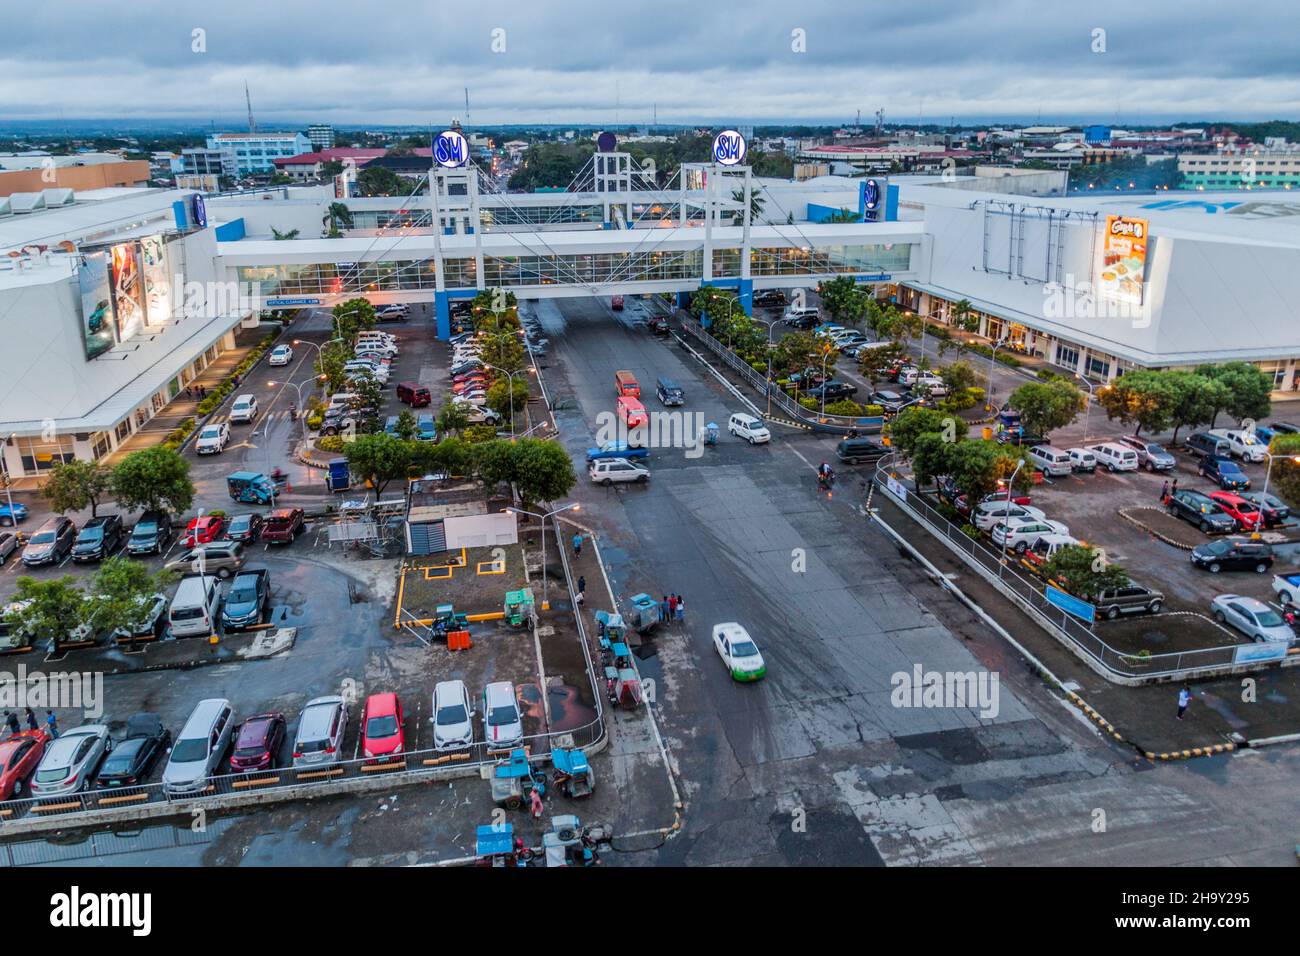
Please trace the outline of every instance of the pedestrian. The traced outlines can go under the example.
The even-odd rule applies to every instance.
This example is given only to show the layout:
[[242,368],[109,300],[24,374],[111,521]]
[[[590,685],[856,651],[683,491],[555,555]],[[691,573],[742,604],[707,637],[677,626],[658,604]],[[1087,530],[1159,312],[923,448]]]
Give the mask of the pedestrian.
[[578,580],[577,587],[577,591],[581,593],[585,592],[585,575],[580,575]]
[[671,622],[675,619],[676,614],[677,598],[676,594],[670,593],[668,600],[668,611],[667,620]]
[[34,731],[39,729],[38,720],[32,708],[29,706],[25,708],[25,716],[28,727],[30,730]]
[[668,622],[671,618],[671,609],[668,596],[667,595],[663,595],[661,603],[661,620]]
[[1164,480],[1160,493],[1160,500],[1163,504],[1168,501],[1169,493],[1169,484],[1168,480]]
[[1169,490],[1169,494],[1171,497],[1177,494],[1178,488],[1178,479],[1179,478],[1175,477],[1171,485]]
[[59,735],[57,720],[56,716],[52,710],[47,710],[46,725],[51,738],[56,740]]
[[16,714],[7,710],[4,712],[5,722],[12,734],[18,734],[21,730],[18,718]]
[[573,551],[575,557],[580,557],[582,548],[582,536],[580,532],[575,532],[572,539]]
[[188,399],[193,400],[193,390],[192,386],[187,385],[185,390]]
[[531,813],[533,818],[537,820],[541,819],[543,815],[544,809],[543,803],[539,788],[534,786],[531,791],[530,802],[531,800]]
[[1177,720],[1183,720],[1185,712],[1191,701],[1191,695],[1189,686],[1185,683],[1179,692],[1178,699],[1178,705]]
[[684,622],[684,597],[678,594],[675,612],[677,622]]

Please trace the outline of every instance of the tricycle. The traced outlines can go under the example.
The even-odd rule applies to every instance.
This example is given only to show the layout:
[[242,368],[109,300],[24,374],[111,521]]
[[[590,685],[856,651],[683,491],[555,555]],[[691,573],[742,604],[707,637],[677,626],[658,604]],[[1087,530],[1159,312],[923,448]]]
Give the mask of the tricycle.
[[543,772],[533,768],[524,749],[518,748],[511,752],[506,760],[500,761],[494,766],[490,782],[491,795],[495,803],[511,810],[519,809],[535,788],[540,795],[544,795],[546,778]]
[[578,748],[572,749],[556,749],[552,751],[552,761],[554,769],[553,783],[570,799],[575,799],[590,795],[594,790],[594,776],[584,751]]
[[604,671],[606,679],[607,695],[611,705],[628,709],[636,709],[642,702],[642,689],[640,680],[635,671],[629,667],[620,667],[607,666]]

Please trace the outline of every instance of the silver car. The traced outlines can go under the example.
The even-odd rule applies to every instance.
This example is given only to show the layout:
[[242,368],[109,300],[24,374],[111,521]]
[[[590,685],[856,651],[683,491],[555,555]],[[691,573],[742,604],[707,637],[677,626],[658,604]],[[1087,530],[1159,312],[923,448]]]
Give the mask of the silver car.
[[33,799],[74,793],[91,788],[99,765],[112,748],[108,727],[102,723],[80,726],[64,732],[48,746],[31,780],[30,793]]
[[162,777],[163,786],[168,795],[180,795],[202,793],[209,787],[212,774],[216,772],[231,741],[235,721],[232,706],[227,699],[207,699],[199,702],[176,739]]
[[522,720],[516,700],[514,685],[505,681],[488,683],[483,692],[483,706],[484,736],[490,750],[508,749],[523,744]]
[[473,742],[473,719],[475,714],[471,706],[467,686],[460,680],[438,682],[433,693],[432,706],[434,729],[434,748],[439,751],[451,751],[469,748]]
[[1214,617],[1219,623],[1229,625],[1256,641],[1275,641],[1290,642],[1295,636],[1291,628],[1277,611],[1264,602],[1253,598],[1234,594],[1223,594],[1215,597],[1212,602]]
[[310,700],[301,713],[296,734],[292,759],[294,768],[324,766],[341,762],[343,741],[347,726],[348,714],[345,699],[340,696],[325,696]]

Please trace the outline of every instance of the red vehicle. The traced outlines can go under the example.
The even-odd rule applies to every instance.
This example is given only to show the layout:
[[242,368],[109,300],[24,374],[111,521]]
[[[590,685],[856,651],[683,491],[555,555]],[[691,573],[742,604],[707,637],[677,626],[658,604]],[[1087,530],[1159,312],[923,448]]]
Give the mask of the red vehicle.
[[399,383],[396,388],[396,395],[399,401],[416,408],[428,406],[431,402],[431,394],[428,388],[416,382],[404,381]]
[[260,534],[260,541],[271,543],[292,543],[304,526],[304,511],[300,508],[288,508],[277,510],[268,515],[262,527]]
[[45,730],[28,730],[13,735],[0,743],[0,801],[20,797],[28,779],[42,759],[47,744],[51,738]]
[[274,767],[279,750],[284,740],[286,729],[285,716],[280,713],[268,713],[247,718],[241,725],[230,763],[231,773],[238,773],[266,770]]
[[206,515],[191,519],[183,535],[181,545],[186,548],[191,548],[198,544],[203,544],[220,540],[225,530],[225,520],[222,516]]
[[1214,491],[1208,496],[1217,503],[1236,521],[1239,528],[1248,531],[1259,530],[1263,516],[1257,505],[1253,502],[1235,493],[1224,491]]
[[[957,496],[953,503],[954,508],[963,516],[969,516],[972,509],[965,494]],[[1011,501],[1017,505],[1026,506],[1031,504],[1031,497],[1026,494],[1012,494]],[[995,500],[999,501],[1006,500],[1006,492],[995,492],[986,495],[980,499],[980,504]]]
[[362,741],[363,757],[373,763],[396,758],[403,753],[404,745],[403,725],[404,721],[401,705],[395,693],[374,694],[366,699],[362,722]]
[[611,300],[611,308],[615,310],[622,310],[624,307],[624,297],[620,295],[614,295]]
[[486,378],[471,378],[461,382],[454,383],[452,387],[453,393],[458,394],[465,392],[487,387],[487,383]]

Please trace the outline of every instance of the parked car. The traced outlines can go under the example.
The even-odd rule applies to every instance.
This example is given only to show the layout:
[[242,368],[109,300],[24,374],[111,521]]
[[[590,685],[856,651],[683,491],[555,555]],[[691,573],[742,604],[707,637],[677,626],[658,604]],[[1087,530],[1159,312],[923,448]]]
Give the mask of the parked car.
[[96,786],[100,789],[109,789],[144,784],[159,758],[166,754],[171,738],[158,713],[137,713],[127,720],[123,737],[114,742],[112,752],[103,760],[96,778]]
[[384,322],[391,321],[405,322],[409,318],[410,310],[409,306],[402,304],[391,304],[379,307],[375,311],[375,315],[376,321]]
[[1071,462],[1073,473],[1086,473],[1091,474],[1095,472],[1097,465],[1097,459],[1092,452],[1084,448],[1073,447],[1066,450]]
[[1272,588],[1280,604],[1287,605],[1300,603],[1300,574],[1291,573],[1275,575],[1272,581]]
[[1226,440],[1212,435],[1207,432],[1199,432],[1189,435],[1184,442],[1184,448],[1196,458],[1215,457],[1230,457],[1230,446]]
[[286,344],[282,344],[275,347],[270,353],[268,359],[268,364],[273,367],[286,366],[291,362],[294,354],[292,347]]
[[753,292],[752,301],[753,306],[766,307],[783,306],[786,302],[786,295],[782,290],[776,289],[766,289]]
[[885,413],[892,414],[899,412],[905,407],[912,404],[914,400],[896,391],[888,390],[878,390],[873,393],[870,399],[870,403],[880,406]]
[[516,699],[514,686],[505,680],[486,684],[482,697],[482,715],[484,726],[484,738],[490,750],[503,750],[522,745],[523,741],[522,719]]
[[1237,491],[1250,489],[1250,480],[1238,465],[1229,457],[1207,456],[1201,459],[1198,469],[1200,475],[1218,484],[1221,489]]
[[857,386],[842,381],[832,380],[811,388],[805,392],[805,396],[816,400],[829,402],[851,397],[856,394],[858,390]]
[[714,646],[733,680],[743,682],[751,682],[764,678],[766,671],[765,661],[755,642],[743,626],[735,622],[715,624],[712,631]]
[[259,409],[256,397],[251,394],[244,394],[239,396],[234,400],[229,417],[229,422],[233,424],[244,424],[251,423],[255,419]]
[[1211,606],[1215,619],[1221,624],[1230,626],[1256,641],[1279,641],[1292,642],[1295,633],[1279,613],[1264,602],[1254,598],[1233,594],[1222,594],[1212,599]]
[[13,554],[17,552],[18,548],[18,539],[15,534],[8,532],[0,532],[0,566]]
[[1125,586],[1105,589],[1092,597],[1091,601],[1097,609],[1098,614],[1109,620],[1113,620],[1122,615],[1140,613],[1157,613],[1162,609],[1164,600],[1163,594],[1132,581]]
[[417,418],[416,429],[416,438],[421,441],[434,442],[437,440],[437,432],[435,418],[432,414],[422,414]]
[[1268,455],[1266,445],[1251,431],[1239,429],[1211,429],[1208,434],[1227,442],[1231,455],[1243,461],[1260,462],[1265,461]]
[[1275,432],[1279,432],[1287,434],[1295,434],[1300,433],[1300,426],[1289,422],[1275,422],[1270,423],[1271,429]]
[[1073,473],[1073,463],[1069,453],[1049,445],[1035,445],[1029,449],[1027,455],[1034,466],[1050,477],[1062,477]]
[[22,561],[25,566],[31,567],[49,564],[58,564],[66,558],[73,548],[77,532],[77,526],[67,516],[53,516],[45,521],[31,536],[22,553]]
[[8,502],[0,504],[0,526],[13,526],[18,522],[25,520],[29,516],[29,511],[26,505],[20,502],[13,502],[11,506]]
[[62,731],[59,737],[47,744],[41,760],[31,779],[30,797],[37,798],[75,793],[92,787],[100,762],[113,749],[108,727],[103,724],[89,724]]
[[74,543],[71,554],[73,561],[79,563],[103,560],[114,553],[121,546],[124,528],[121,517],[115,514],[93,517],[83,526]]
[[1069,535],[1069,527],[1062,522],[1028,517],[1011,517],[994,525],[991,532],[992,541],[1000,547],[1022,554],[1035,544],[1040,537],[1053,534]]
[[230,762],[230,773],[245,773],[271,769],[275,766],[286,732],[286,722],[283,713],[273,712],[253,716],[245,719],[239,728]]
[[343,697],[335,695],[319,697],[308,701],[300,715],[294,743],[292,760],[295,768],[322,766],[340,762],[343,758],[342,749],[348,721],[348,709]]
[[200,515],[190,520],[184,532],[180,543],[182,547],[193,548],[198,545],[214,542],[222,538],[225,531],[225,518],[220,515]]
[[182,552],[164,564],[166,570],[188,573],[205,573],[214,574],[223,579],[228,578],[243,566],[245,559],[244,546],[241,542],[231,541],[220,541],[197,545]]
[[440,751],[451,751],[469,748],[473,742],[473,720],[475,715],[467,688],[463,680],[439,681],[435,686],[432,701],[432,710],[434,730],[434,749]]
[[1025,431],[1021,426],[1005,429],[998,433],[995,440],[999,444],[1028,448],[1033,446],[1050,444],[1049,439],[1045,436]]
[[21,798],[31,776],[41,761],[51,737],[45,729],[21,731],[10,736],[0,743],[0,801]]
[[1140,466],[1149,472],[1170,471],[1176,466],[1176,458],[1160,444],[1135,436],[1124,436],[1119,441],[1137,452]]
[[163,511],[151,510],[143,513],[134,526],[127,544],[127,550],[130,555],[149,554],[164,554],[175,533],[169,516]]
[[140,614],[131,625],[115,630],[113,636],[115,640],[121,641],[161,639],[164,635],[168,624],[167,612],[169,603],[167,594],[157,593],[143,602],[140,607]]
[[648,469],[625,458],[602,458],[591,462],[588,469],[590,480],[594,483],[609,485],[616,483],[637,482],[646,482],[651,475]]
[[244,568],[233,579],[222,609],[221,618],[223,630],[228,632],[256,626],[261,624],[270,600],[270,572],[264,568]]
[[209,788],[211,776],[219,769],[223,757],[231,742],[235,720],[232,706],[227,699],[212,698],[200,701],[187,719],[170,753],[162,778],[163,789],[169,796],[181,796],[203,792]]
[[981,502],[973,511],[972,522],[979,530],[990,531],[997,524],[1013,518],[1031,518],[1037,521],[1045,521],[1046,517],[1043,511],[1031,506],[1021,505],[1000,498],[990,501]]
[[364,705],[362,721],[362,757],[372,763],[394,759],[404,753],[404,718],[400,701],[395,693],[382,693],[369,696]]
[[586,454],[586,460],[590,462],[599,460],[619,458],[628,459],[643,459],[648,457],[648,449],[641,446],[633,446],[624,441],[607,441],[598,446],[588,448]]
[[201,455],[208,454],[216,454],[222,452],[229,442],[229,427],[225,422],[211,423],[203,427],[196,441],[195,448],[196,452]]
[[1113,442],[1104,442],[1088,446],[1088,450],[1092,452],[1098,463],[1110,472],[1131,471],[1136,471],[1139,466],[1138,452],[1133,448]]
[[1255,503],[1235,493],[1224,491],[1215,491],[1208,496],[1222,507],[1236,522],[1239,529],[1246,531],[1258,531],[1263,522],[1262,515]]
[[653,334],[657,336],[664,336],[670,334],[670,326],[666,319],[657,315],[648,320],[647,325],[648,330]]
[[771,440],[771,433],[760,419],[744,413],[732,413],[728,421],[728,430],[731,435],[745,439],[751,444],[766,443]]
[[233,541],[248,542],[255,542],[258,538],[264,519],[259,513],[245,513],[232,516],[226,529],[227,537]]
[[304,511],[300,508],[282,508],[274,511],[267,516],[260,533],[259,540],[269,543],[292,543],[304,527]]
[[1215,573],[1222,571],[1243,570],[1265,573],[1273,565],[1274,559],[1272,548],[1265,542],[1239,538],[1221,538],[1197,546],[1191,551],[1190,560],[1194,566]]
[[1271,528],[1276,527],[1285,523],[1292,514],[1289,505],[1281,499],[1271,493],[1255,492],[1242,492],[1241,497],[1254,503],[1261,513],[1265,528]]
[[1236,521],[1216,502],[1206,494],[1190,489],[1181,489],[1169,496],[1166,505],[1168,513],[1198,526],[1203,533],[1229,533],[1236,530]]

